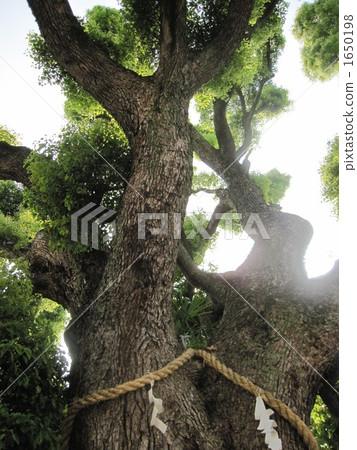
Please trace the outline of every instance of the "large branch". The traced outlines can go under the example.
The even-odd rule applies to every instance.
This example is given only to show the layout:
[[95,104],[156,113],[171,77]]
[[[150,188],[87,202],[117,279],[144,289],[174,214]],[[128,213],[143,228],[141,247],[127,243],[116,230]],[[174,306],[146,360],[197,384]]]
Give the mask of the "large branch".
[[27,0],[30,6],[45,40],[55,58],[72,77],[107,109],[120,124],[127,133],[132,133],[133,121],[137,120],[137,106],[135,96],[143,91],[143,80],[135,73],[124,68],[116,63],[86,35],[78,21],[74,16],[67,0]]
[[36,236],[32,243],[22,248],[16,250],[14,247],[16,243],[9,239],[0,241],[0,255],[13,260],[21,258],[29,262],[29,269],[34,293],[40,294],[60,304],[72,313],[76,311],[80,306],[82,297],[81,292],[86,284],[75,257],[63,251],[57,252],[51,250],[42,230]]
[[[73,258],[63,252],[55,252],[50,250],[47,240],[43,232],[39,232],[35,238],[31,246],[28,256],[30,267],[31,278],[35,292],[60,304],[73,313],[80,305],[79,285],[75,268],[76,265]],[[76,300],[77,298],[78,304],[75,304]]]
[[203,162],[209,166],[226,182],[229,193],[229,197],[232,201],[237,212],[241,214],[241,226],[255,242],[253,249],[244,263],[238,270],[247,274],[254,270],[269,273],[278,273],[282,283],[292,280],[307,279],[303,261],[304,255],[312,236],[312,228],[309,222],[298,216],[280,212],[267,205],[260,189],[252,180],[238,161],[232,163],[224,159],[224,154],[210,145],[198,132],[195,128],[191,126],[190,131],[191,142],[193,149]]
[[186,30],[187,10],[187,4],[186,0],[160,0],[161,14],[161,37],[160,60],[158,74],[165,74],[168,65],[173,64],[179,64],[182,66],[183,62],[187,57],[187,34]]
[[24,167],[24,162],[31,152],[31,150],[26,147],[18,146],[13,146],[1,140],[0,145],[0,180],[12,180],[21,183],[28,187],[30,184],[29,178],[26,170]]
[[211,296],[213,301],[218,304],[223,304],[224,300],[221,296],[221,291],[223,283],[223,279],[218,274],[206,272],[198,268],[198,267],[183,244],[180,244],[177,262],[181,270],[191,285],[195,287],[203,290]]
[[231,198],[237,211],[244,216],[252,212],[259,213],[267,210],[267,205],[260,190],[245,172],[241,165],[237,161],[232,164],[230,160],[223,157],[222,152],[216,149],[208,143],[193,126],[190,126],[190,134],[191,142],[194,151],[199,157],[206,164],[227,182]]
[[224,157],[220,151],[212,146],[196,129],[193,125],[189,125],[189,129],[191,145],[193,150],[199,157],[199,158],[218,174],[222,173],[227,166],[228,162]]
[[86,298],[93,294],[101,277],[101,273],[104,269],[106,260],[106,256],[104,252],[94,252],[74,255],[64,250],[56,251],[51,249],[44,232],[40,231],[36,236],[26,257],[30,264],[29,268],[34,289],[34,292],[42,294],[45,297],[57,302],[67,309],[74,315],[82,308],[86,305]]
[[220,150],[226,153],[228,157],[234,158],[235,152],[235,143],[227,120],[226,111],[228,104],[228,102],[221,99],[216,99],[213,104],[214,118],[214,126]]

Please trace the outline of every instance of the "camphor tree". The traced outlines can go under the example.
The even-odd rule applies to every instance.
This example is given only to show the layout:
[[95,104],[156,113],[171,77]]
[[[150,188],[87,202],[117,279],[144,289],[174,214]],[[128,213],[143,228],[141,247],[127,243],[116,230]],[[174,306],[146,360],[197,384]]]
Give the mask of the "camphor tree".
[[[74,320],[66,335],[72,359],[69,395],[73,398],[121,383],[160,368],[184,351],[173,321],[173,283],[177,263],[190,286],[207,294],[213,305],[215,323],[209,341],[220,361],[282,400],[307,423],[317,392],[331,408],[336,404],[336,393],[331,388],[337,372],[337,267],[321,278],[307,279],[303,258],[313,232],[310,224],[302,218],[279,210],[250,176],[244,159],[259,135],[259,123],[288,105],[286,93],[271,83],[279,47],[279,24],[284,12],[279,1],[121,1],[120,26],[108,20],[103,28],[77,21],[65,0],[28,0],[38,22],[44,41],[37,41],[37,54],[49,77],[58,78],[72,96],[67,108],[78,134],[63,132],[62,140],[44,145],[40,154],[16,145],[1,144],[0,178],[22,182],[30,188],[29,203],[44,215],[47,232],[37,235],[28,254],[34,289],[67,308]],[[150,426],[151,411],[145,388],[82,410],[76,418],[69,443],[72,449],[166,448],[169,444],[176,449],[261,448],[265,444],[254,419],[254,397],[194,359],[155,388],[156,395],[164,399],[165,410],[160,417],[170,427],[165,435]],[[229,273],[205,272],[197,266],[190,242],[174,233],[174,220],[180,212],[183,221],[191,189],[193,152],[217,174],[221,184],[214,189],[222,210],[241,213],[240,225],[243,229],[256,213],[270,238],[265,240],[257,228],[250,226],[254,247],[243,264]],[[68,216],[90,200],[117,207],[116,234],[108,247],[85,252],[69,242]],[[138,239],[138,215],[142,213],[168,213],[168,232],[160,235],[149,231],[161,224],[148,221],[145,239]],[[291,425],[275,413],[284,448],[303,449],[305,444]],[[197,130],[188,120],[189,102],[196,93],[202,121]],[[98,152],[110,162],[115,171],[103,163],[96,173]],[[106,133],[92,133],[91,123],[97,123]],[[87,100],[92,112],[86,116],[82,107]],[[235,67],[240,69],[240,77],[235,77]],[[27,170],[22,164],[29,155]],[[90,157],[88,146],[95,149]]]

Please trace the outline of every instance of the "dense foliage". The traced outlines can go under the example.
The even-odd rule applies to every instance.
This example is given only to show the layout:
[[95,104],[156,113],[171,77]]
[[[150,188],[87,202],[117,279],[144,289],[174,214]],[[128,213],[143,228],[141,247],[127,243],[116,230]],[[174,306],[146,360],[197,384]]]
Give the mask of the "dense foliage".
[[[34,218],[33,213],[23,204],[24,188],[11,181],[0,181],[0,239],[1,243],[0,266],[0,314],[1,318],[0,335],[0,449],[57,449],[60,432],[60,419],[63,415],[66,403],[65,394],[66,383],[64,376],[67,366],[64,358],[58,347],[57,339],[63,330],[66,318],[65,310],[55,303],[38,295],[34,295],[27,264],[19,258],[14,262],[7,258],[17,257],[17,251],[28,248],[43,224]],[[17,136],[5,127],[0,127],[0,139],[14,145],[19,145]],[[31,364],[39,357],[35,365]]]
[[14,215],[15,213],[19,211],[19,208],[23,200],[23,193],[21,188],[14,182],[10,180],[5,181],[0,181],[0,212],[6,216],[10,215]]
[[328,409],[322,400],[320,396],[317,396],[316,402],[312,411],[311,416],[311,424],[312,430],[317,441],[321,449],[326,450],[338,450],[338,420],[331,415]]
[[304,71],[307,76],[312,80],[317,80],[324,81],[329,79],[338,72],[339,36],[339,7],[338,0],[317,0],[311,3],[304,3],[300,8],[295,19],[294,31],[294,35],[303,45],[301,53]]
[[56,344],[51,346],[58,337],[64,325],[66,315],[63,308],[32,293],[32,285],[25,265],[18,262],[14,263],[0,259],[0,290],[1,294],[0,313],[1,318],[0,331],[0,390],[2,394],[0,398],[0,449],[56,449],[59,441],[60,423],[66,405],[65,392],[66,383],[64,376],[66,369],[66,362]]
[[19,136],[13,131],[9,129],[5,126],[4,125],[0,125],[0,141],[4,141],[12,145],[19,145]]
[[61,248],[65,247],[77,251],[85,251],[85,247],[70,240],[70,226],[71,214],[75,212],[90,202],[102,205],[112,209],[116,209],[123,193],[125,185],[130,173],[131,157],[125,136],[116,124],[110,120],[98,118],[94,120],[83,120],[79,123],[69,124],[58,138],[42,142],[37,153],[33,152],[28,161],[28,166],[32,184],[32,189],[27,192],[26,199],[31,208],[44,223],[45,227],[51,238],[52,245]]

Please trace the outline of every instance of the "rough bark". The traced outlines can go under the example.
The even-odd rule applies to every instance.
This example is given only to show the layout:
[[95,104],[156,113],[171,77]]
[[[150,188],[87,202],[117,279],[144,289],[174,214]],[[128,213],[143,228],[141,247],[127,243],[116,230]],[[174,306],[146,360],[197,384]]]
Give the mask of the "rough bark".
[[[222,320],[216,332],[213,342],[222,360],[232,368],[248,377],[258,385],[264,387],[289,406],[308,424],[311,410],[317,393],[323,385],[335,398],[337,394],[320,378],[330,369],[337,354],[337,332],[336,323],[338,311],[335,305],[324,302],[337,296],[336,289],[332,291],[313,292],[309,287],[278,285],[268,281],[266,277],[260,277],[255,274],[252,278],[235,278],[230,284],[238,291],[233,295],[231,289],[221,294],[225,296],[225,305]],[[263,438],[253,431],[257,425],[253,418],[254,402],[251,397],[238,388],[234,388],[215,374],[210,371],[210,381],[206,390],[206,398],[217,428],[221,432],[225,431],[226,440],[223,448],[263,448]],[[300,449],[304,447],[294,430],[275,414],[284,448]]]
[[[76,341],[72,340],[70,347],[77,356],[75,368],[71,371],[73,394],[80,396],[99,388],[120,383],[162,366],[181,351],[176,338],[171,315],[172,282],[179,242],[172,231],[173,212],[184,213],[191,183],[191,157],[187,142],[187,115],[181,114],[175,118],[174,124],[183,117],[180,127],[172,129],[173,119],[164,102],[159,110],[160,118],[154,116],[143,126],[134,149],[133,174],[130,180],[132,188],[127,190],[120,219],[118,223],[118,237],[104,275],[102,290],[120,274],[125,272],[119,281],[96,302],[82,319],[75,324]],[[77,419],[71,445],[75,448],[165,448],[166,438],[150,427],[150,412],[146,390],[141,390],[119,401],[84,410]],[[208,416],[202,406],[202,398],[183,370],[156,390],[164,396],[167,410],[172,412],[165,418],[170,426],[169,436],[175,448],[192,448],[193,441],[200,447],[206,446],[206,433],[210,434]],[[138,242],[138,213],[163,212],[169,211],[169,234],[156,236],[148,230],[146,239]],[[211,435],[211,444],[205,448],[219,448],[219,439]],[[96,342],[95,348],[87,346],[88,342]],[[154,221],[149,227],[161,225]],[[128,272],[124,271],[136,260]],[[109,416],[116,420],[103,420]],[[155,144],[155,155],[151,153]]]
[[[55,57],[75,80],[91,93],[118,121],[128,136],[133,156],[132,172],[117,223],[117,233],[111,254],[106,258],[92,254],[86,274],[78,260],[65,255],[51,255],[39,236],[34,244],[32,269],[37,280],[37,287],[72,308],[73,323],[66,337],[73,360],[71,370],[71,398],[127,381],[164,365],[182,351],[173,326],[171,301],[174,271],[177,258],[189,281],[207,291],[224,311],[213,340],[219,359],[284,401],[307,422],[314,398],[323,383],[313,367],[322,374],[329,372],[335,360],[337,297],[335,273],[324,279],[326,289],[321,289],[321,280],[308,281],[303,271],[303,256],[311,235],[310,224],[296,216],[280,213],[268,207],[258,189],[251,182],[239,163],[231,165],[221,152],[209,146],[188,123],[188,106],[191,95],[228,60],[239,43],[252,28],[247,24],[254,2],[232,1],[229,14],[222,30],[206,49],[196,55],[185,51],[185,41],[178,37],[184,28],[185,1],[162,2],[162,42],[159,69],[154,76],[143,79],[113,62],[84,35],[66,0],[28,0],[43,35]],[[81,411],[76,419],[71,439],[71,449],[223,449],[257,449],[264,445],[253,416],[254,399],[206,368],[193,362],[162,383],[155,384],[155,394],[164,400],[165,412],[159,417],[170,426],[166,437],[150,426],[151,409],[144,389]],[[265,240],[254,234],[255,246],[247,261],[236,271],[225,274],[207,274],[198,269],[174,232],[174,213],[184,214],[191,185],[193,150],[226,180],[230,199],[246,224],[252,212],[260,214],[271,239]],[[168,213],[168,233],[157,235],[152,229],[162,226],[157,219],[147,224],[146,239],[138,239],[138,217],[139,213]],[[304,449],[301,440],[287,423],[276,417],[284,448]],[[289,346],[274,329],[288,338]],[[269,2],[267,12],[277,2]],[[310,363],[304,361],[294,348]]]
[[7,143],[2,141],[0,144],[0,180],[11,180],[16,181],[22,183],[27,186],[31,185],[30,184],[29,179],[26,169],[25,170],[24,165],[26,158],[30,155],[31,150],[26,147],[17,146],[13,146]]
[[55,301],[67,309],[74,318],[78,314],[86,303],[86,299],[92,295],[92,291],[97,288],[98,281],[105,265],[107,256],[104,252],[94,251],[84,254],[80,254],[75,256],[68,252],[51,250],[47,239],[44,232],[40,231],[33,241],[26,255],[28,261],[34,290],[34,292],[42,294],[45,298],[49,298]]

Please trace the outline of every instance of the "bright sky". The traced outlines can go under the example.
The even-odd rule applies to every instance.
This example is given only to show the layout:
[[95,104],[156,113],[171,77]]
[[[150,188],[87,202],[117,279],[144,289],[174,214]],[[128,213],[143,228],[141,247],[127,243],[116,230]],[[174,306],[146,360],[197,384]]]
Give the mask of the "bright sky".
[[[302,72],[299,44],[293,36],[291,31],[297,8],[302,5],[300,1],[291,1],[285,25],[286,46],[278,62],[279,70],[273,81],[289,91],[291,99],[294,103],[290,110],[267,125],[261,139],[259,147],[251,155],[251,171],[267,172],[274,167],[292,176],[290,187],[281,203],[284,211],[299,215],[310,221],[314,229],[314,235],[306,255],[306,267],[310,277],[317,276],[330,270],[338,256],[338,222],[331,216],[330,205],[321,202],[321,190],[318,169],[327,151],[327,142],[338,133],[338,76],[326,83],[312,83]],[[217,242],[216,250],[207,254],[209,261],[217,265],[220,270],[233,270],[244,260],[253,243],[244,236],[228,240],[222,235]],[[203,195],[198,202],[190,201],[190,207],[200,206],[207,195]]]
[[[333,138],[338,130],[337,120],[338,78],[326,83],[311,83],[302,73],[299,52],[299,46],[291,34],[291,28],[296,9],[302,3],[298,1],[291,1],[286,26],[286,46],[279,63],[279,71],[274,81],[289,90],[291,99],[295,101],[292,109],[268,126],[262,137],[259,148],[251,155],[252,166],[250,170],[268,171],[274,167],[292,176],[291,185],[282,203],[283,210],[300,215],[311,222],[315,231],[314,236],[306,257],[306,266],[310,276],[316,276],[329,270],[337,257],[337,221],[331,217],[329,206],[321,203],[320,185],[318,170],[320,163],[327,151],[327,141]],[[32,62],[26,54],[27,46],[26,36],[29,31],[38,29],[25,1],[2,2],[0,20],[0,71],[1,75],[0,92],[1,105],[0,112],[0,122],[21,135],[23,144],[29,147],[46,135],[50,136],[58,132],[65,122],[61,118],[63,111],[63,98],[57,86],[38,86],[38,71],[31,67]],[[232,241],[220,237],[215,253],[208,255],[209,259],[217,265],[221,271],[235,269],[244,259],[251,245],[250,241],[236,238]],[[116,7],[116,0],[71,0],[71,5],[76,15],[83,15],[86,10],[97,4]]]

